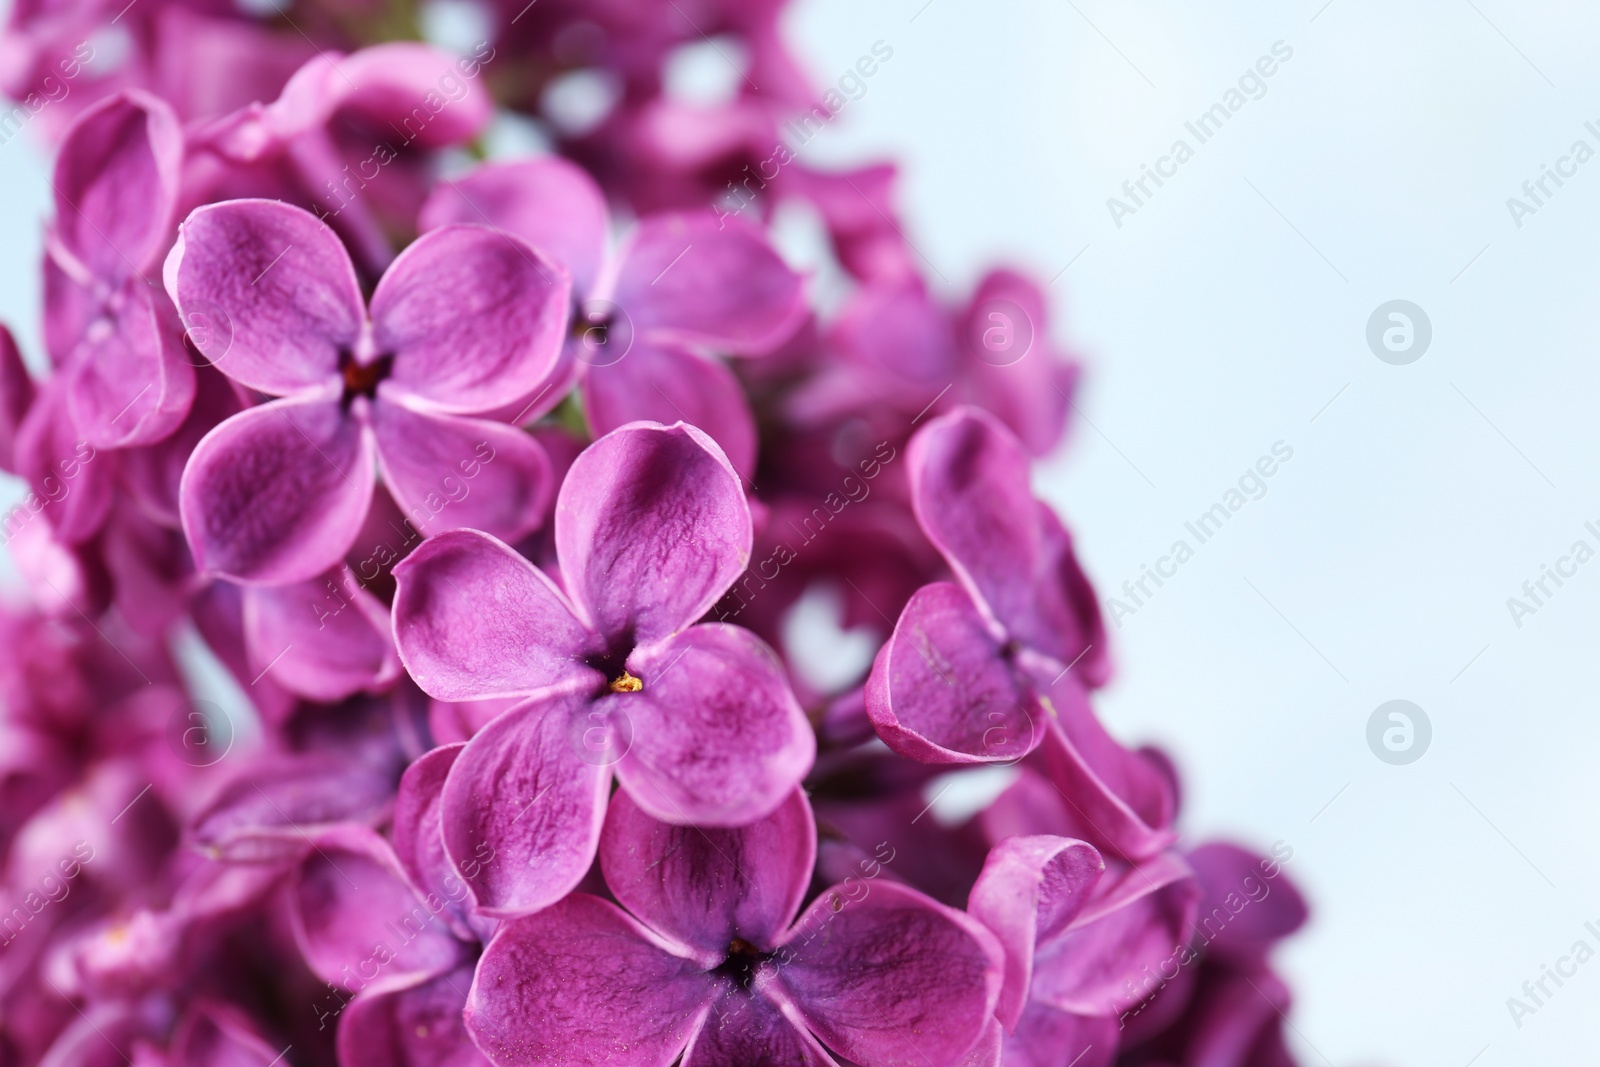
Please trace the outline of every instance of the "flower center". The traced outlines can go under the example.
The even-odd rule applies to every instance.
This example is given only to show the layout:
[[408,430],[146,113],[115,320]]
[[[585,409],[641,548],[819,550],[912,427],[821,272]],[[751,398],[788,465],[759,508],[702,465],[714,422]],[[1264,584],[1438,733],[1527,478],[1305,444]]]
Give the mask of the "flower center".
[[625,693],[638,692],[643,689],[642,680],[630,673],[624,668],[620,675],[611,680],[608,687],[611,693]]
[[357,395],[373,399],[378,384],[389,376],[392,368],[393,356],[386,354],[366,363],[358,361],[346,350],[340,354],[340,369],[343,386],[342,404],[347,407]]
[[711,971],[713,974],[729,979],[744,989],[749,990],[760,967],[771,957],[751,943],[740,938],[735,938],[729,943],[726,960]]

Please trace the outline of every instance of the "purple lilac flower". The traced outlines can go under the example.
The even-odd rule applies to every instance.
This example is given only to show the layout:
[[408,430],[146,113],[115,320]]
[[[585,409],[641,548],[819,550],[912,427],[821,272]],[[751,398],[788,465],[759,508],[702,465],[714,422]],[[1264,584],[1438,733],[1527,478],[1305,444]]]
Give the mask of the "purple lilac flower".
[[[503,917],[526,914],[555,902],[575,886],[593,858],[613,771],[634,801],[661,820],[702,825],[739,825],[771,813],[811,766],[815,740],[771,650],[746,630],[720,623],[696,623],[747,565],[752,537],[750,514],[737,476],[715,443],[694,427],[636,424],[611,432],[576,458],[560,490],[553,520],[558,580],[553,580],[498,541],[467,530],[434,536],[396,569],[395,632],[402,660],[421,688],[439,699],[457,701],[521,695],[530,698],[487,724],[465,747],[444,788],[443,815],[446,848],[459,866],[485,841],[506,858],[473,885],[482,912]],[[578,739],[599,730],[616,741],[590,754]]]
[[[549,372],[556,359],[570,282],[565,272],[516,239],[471,225],[442,228],[418,240],[388,269],[367,305],[345,249],[328,227],[301,209],[270,201],[246,200],[201,207],[186,220],[164,270],[168,289],[183,313],[220,313],[231,325],[231,340],[214,361],[235,383],[280,398],[227,419],[198,443],[185,471],[181,493],[184,527],[199,568],[246,583],[281,584],[309,579],[336,566],[349,548],[367,511],[377,469],[394,497],[428,531],[471,525],[516,539],[541,524],[548,498],[548,462],[538,444],[518,429],[471,416],[495,405],[502,394],[529,390]],[[437,501],[470,469],[478,472],[474,492],[446,507]]]
[[891,881],[833,886],[801,909],[815,851],[814,825],[803,793],[795,791],[769,816],[739,829],[704,830],[661,823],[620,793],[608,812],[598,854],[605,881],[618,904],[580,892],[535,915],[506,922],[485,950],[467,1006],[467,1026],[496,1067],[550,1063],[666,1065],[681,1053],[686,1067],[781,1062],[829,1065],[834,1055],[853,1062],[955,1065],[977,1041],[993,1009],[1000,980],[1000,953],[990,933],[968,917]]
[[801,281],[753,227],[706,212],[646,216],[614,256],[607,256],[608,215],[601,191],[583,171],[558,158],[483,166],[461,180],[441,184],[423,209],[419,223],[425,229],[453,222],[486,222],[525,239],[572,270],[577,313],[566,356],[578,378],[585,415],[597,435],[638,420],[693,423],[717,441],[741,475],[753,472],[756,448],[755,422],[737,380],[727,366],[708,355],[760,356],[771,352],[793,333],[806,313]]

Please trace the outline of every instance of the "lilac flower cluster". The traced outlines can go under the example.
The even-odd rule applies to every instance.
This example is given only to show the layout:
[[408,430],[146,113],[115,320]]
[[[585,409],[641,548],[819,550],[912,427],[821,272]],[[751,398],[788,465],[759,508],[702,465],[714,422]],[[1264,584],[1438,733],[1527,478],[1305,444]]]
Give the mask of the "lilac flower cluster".
[[[8,117],[56,146],[43,273],[43,350],[32,366],[0,327],[0,465],[28,486],[0,529],[29,596],[0,610],[0,1065],[482,1065],[1284,1065],[1287,992],[1268,956],[1307,914],[1283,870],[1294,851],[1180,842],[1175,768],[1158,750],[1126,748],[1095,716],[1092,695],[1112,674],[1106,629],[1066,527],[1030,487],[1031,463],[1061,443],[1079,368],[1052,342],[1044,292],[1021,272],[995,270],[957,301],[927,285],[893,207],[891,166],[829,173],[789,160],[742,212],[718,207],[774,149],[780,124],[820,104],[777,35],[781,3],[491,3],[488,38],[460,56],[416,41],[419,9],[342,0],[276,6],[18,0],[0,42],[0,84],[20,102]],[[739,43],[748,65],[733,100],[688,104],[664,91],[663,67],[681,47],[712,35]],[[766,222],[781,203],[815,218],[848,292],[827,311],[773,243]],[[839,607],[843,629],[872,633],[876,657],[838,680],[809,671],[795,621],[819,596]],[[612,110],[580,131],[545,113],[551,84],[577,73],[614,86]],[[510,113],[544,129],[550,154],[485,160],[486,129]],[[988,803],[957,817],[939,799],[955,788]]]

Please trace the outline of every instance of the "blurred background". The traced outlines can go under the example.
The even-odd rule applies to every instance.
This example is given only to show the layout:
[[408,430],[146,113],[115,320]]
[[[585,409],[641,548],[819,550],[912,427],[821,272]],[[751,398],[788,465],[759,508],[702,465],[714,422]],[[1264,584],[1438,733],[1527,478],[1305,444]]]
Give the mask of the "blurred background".
[[[1086,366],[1070,441],[1037,482],[1068,522],[1114,626],[1118,674],[1100,708],[1121,738],[1164,745],[1186,771],[1185,832],[1293,848],[1288,869],[1313,902],[1313,923],[1281,960],[1297,995],[1290,1030],[1304,1064],[1503,1065],[1593,1059],[1600,963],[1571,957],[1576,941],[1600,951],[1600,724],[1591,710],[1600,681],[1600,364],[1594,359],[1600,223],[1600,7],[1571,2],[1311,0],[1294,4],[971,0],[802,0],[791,14],[791,39],[819,86],[837,85],[850,102],[802,154],[819,165],[899,156],[910,240],[946,293],[963,295],[989,265],[1014,262],[1052,284],[1053,332]],[[25,135],[0,145],[0,314],[37,353],[40,225],[48,210],[44,158]],[[728,93],[741,57],[712,41],[683,55],[673,87],[685,95]],[[867,79],[851,75],[859,58],[892,52]]]

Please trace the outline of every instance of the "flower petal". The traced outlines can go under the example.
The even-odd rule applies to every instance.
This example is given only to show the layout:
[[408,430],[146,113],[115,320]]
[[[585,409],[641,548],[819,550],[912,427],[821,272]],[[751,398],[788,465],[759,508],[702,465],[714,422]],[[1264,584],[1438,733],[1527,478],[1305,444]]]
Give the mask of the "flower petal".
[[559,156],[482,164],[464,177],[439,183],[419,212],[418,225],[424,232],[450,223],[483,224],[519,237],[571,271],[575,295],[585,296],[592,292],[603,259],[608,233],[608,212],[603,194],[586,171]]
[[307,699],[333,703],[364,691],[377,692],[397,679],[401,668],[393,646],[387,608],[369,591],[359,584],[346,566],[307,581],[279,586],[246,588],[243,607],[244,630],[254,669],[262,674],[270,671],[277,683]]
[[1119,1021],[1114,1015],[1091,1016],[1062,1012],[1038,1002],[1029,1002],[1016,1031],[1004,1043],[1003,1062],[1010,1067],[1097,1067],[1108,1067],[1115,1062],[1118,1045]]
[[995,933],[1006,953],[1005,980],[995,1013],[1008,1030],[1016,1028],[1030,987],[1036,939],[1058,932],[1081,910],[1106,866],[1092,845],[1068,838],[1039,835],[1009,838],[993,848],[971,893],[967,911]]
[[395,567],[394,633],[402,662],[422,690],[441,700],[462,701],[531,693],[538,689],[575,681],[593,673],[581,663],[584,656],[598,651],[594,637],[577,621],[565,597],[545,575],[503,543],[477,531],[461,530],[433,536]]
[[555,368],[564,338],[572,283],[564,267],[550,261],[520,239],[480,226],[452,225],[427,232],[403,251],[380,280],[370,304],[377,351],[394,355],[393,371],[385,387],[422,399],[430,407],[458,413],[485,411],[536,388]]
[[1036,747],[1043,735],[1043,711],[1003,654],[1003,647],[965,589],[952,583],[938,582],[923,587],[909,600],[891,636],[878,653],[865,689],[867,712],[884,743],[908,758],[931,763],[974,763],[1018,760]]
[[1207,953],[1218,953],[1247,964],[1263,959],[1275,942],[1291,934],[1305,922],[1309,910],[1303,897],[1286,876],[1279,880],[1282,870],[1280,863],[1226,842],[1210,842],[1187,854],[1202,889],[1199,924],[1207,939]]
[[913,1063],[944,1067],[956,1064],[981,1038],[994,1008],[1002,977],[1002,952],[992,936],[976,919],[938,904],[914,890],[887,880],[863,885],[864,895],[850,899],[842,886],[824,891],[785,938],[776,956],[773,977],[763,991],[782,1000],[835,1054],[862,1063]]
[[553,695],[535,698],[504,713],[477,733],[460,752],[446,779],[440,807],[444,846],[456,870],[471,888],[481,914],[499,918],[526,915],[556,902],[576,887],[593,861],[609,791],[610,769],[581,759],[571,743],[569,725],[587,703],[586,695]]
[[1040,748],[1042,762],[1055,786],[1070,801],[1072,826],[1066,832],[1085,838],[1103,850],[1137,861],[1158,853],[1176,838],[1171,827],[1177,808],[1174,784],[1159,761],[1144,751],[1129,750],[1112,738],[1092,710],[1087,693],[1074,677],[1067,676],[1045,691],[1052,714],[1047,718]]
[[379,464],[387,487],[413,527],[427,535],[450,529],[474,528],[507,541],[516,541],[539,527],[545,519],[554,490],[549,460],[540,444],[523,430],[483,419],[413,411],[404,403],[380,398],[371,415]]
[[1136,987],[1135,982],[1147,983],[1170,963],[1175,968],[1187,962],[1198,889],[1189,868],[1177,854],[1168,851],[1136,867],[1120,866],[1107,874],[1096,888],[1094,898],[1062,932],[1039,943],[1035,956],[1032,997],[1059,1010],[1087,1014],[1115,1014],[1139,1003],[1150,991]]
[[713,994],[713,987],[691,962],[672,955],[655,945],[647,931],[613,904],[580,892],[535,915],[505,924],[484,952],[468,1000],[465,1025],[496,1067],[533,1067],[552,1063],[577,1067],[666,1067],[673,1062],[697,1027]]
[[186,466],[180,488],[180,516],[199,571],[223,575],[245,584],[277,584],[307,580],[336,566],[355,538],[371,500],[374,482],[373,449],[369,433],[330,399],[315,397],[274,401],[227,418],[200,441]]
[[35,395],[35,388],[11,331],[0,323],[0,470],[16,472],[15,450],[16,436]]
[[733,625],[710,623],[694,626],[674,638],[635,652],[627,661],[629,671],[643,681],[642,692],[604,695],[595,706],[631,722],[631,748],[617,764],[618,778],[636,802],[661,821],[704,826],[743,826],[776,810],[813,765],[816,741],[776,655],[754,634]]
[[95,276],[103,280],[121,279],[142,271],[164,249],[178,193],[184,139],[176,116],[165,102],[140,91],[122,91],[80,114],[64,136],[53,179],[56,205],[56,231],[61,244]]
[[314,836],[290,896],[296,937],[309,967],[323,980],[351,990],[391,989],[453,970],[465,955],[465,948],[431,906],[407,882],[388,844],[367,827],[349,825],[331,828]]
[[704,1021],[692,1039],[682,1061],[682,1067],[744,1067],[748,1065],[783,1065],[787,1067],[837,1067],[836,1063],[809,1033],[794,1024],[771,1002],[761,996],[754,996],[730,983],[722,983]]
[[209,336],[202,354],[239,383],[268,394],[282,395],[328,384],[339,372],[341,353],[351,350],[361,329],[364,307],[354,268],[342,243],[330,228],[305,210],[278,201],[243,199],[198,207],[180,226],[178,238],[162,270],[166,289],[190,329],[202,323]]
[[609,806],[598,853],[606,884],[621,905],[659,932],[712,955],[720,962],[735,937],[768,951],[781,931],[794,920],[810,879],[816,848],[811,809],[802,791],[795,789],[781,806],[764,818],[737,829],[703,828],[668,824],[649,816],[625,793],[617,793]]
[[164,296],[136,279],[121,289],[122,305],[108,321],[93,328],[73,352],[68,395],[73,420],[86,441],[98,447],[119,448],[156,442],[171,434],[185,418],[195,395],[196,379]]
[[750,512],[738,477],[719,448],[701,431],[691,426],[636,424],[613,431],[591,445],[574,461],[556,501],[555,538],[566,586],[580,612],[607,638],[630,634],[637,644],[648,644],[683,629],[708,611],[748,565],[753,536]]
[[1065,665],[1076,663],[1080,656],[1105,643],[1095,599],[1071,555],[1070,541],[1048,509],[1034,501],[1029,482],[1028,456],[1012,433],[986,412],[964,407],[930,422],[914,436],[908,449],[914,508],[921,526],[975,600],[1021,643],[1056,657]]
[[[344,1067],[488,1067],[489,1062],[471,1042],[462,1017],[475,966],[469,962],[428,981],[406,988],[357,996],[339,1015],[337,1038],[338,1062]],[[313,1005],[320,1019],[338,1010],[339,1001],[329,995]]]
[[622,251],[614,299],[632,319],[636,329],[657,337],[744,355],[762,355],[779,346],[799,325],[806,313],[802,279],[786,265],[759,231],[745,224],[707,212],[656,215],[642,220]]
[[756,427],[742,388],[727,366],[714,358],[698,356],[679,347],[636,338],[624,358],[612,364],[590,366],[581,383],[585,413],[595,434],[603,434],[634,421],[685,422],[704,430],[722,449],[735,469],[744,477],[754,472],[756,453]]

